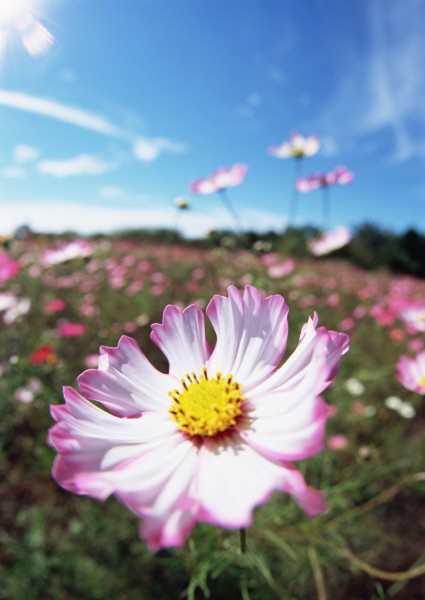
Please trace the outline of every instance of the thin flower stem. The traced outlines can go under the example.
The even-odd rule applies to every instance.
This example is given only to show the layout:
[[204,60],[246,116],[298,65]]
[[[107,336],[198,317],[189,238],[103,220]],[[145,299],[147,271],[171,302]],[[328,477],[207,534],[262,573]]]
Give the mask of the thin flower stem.
[[288,226],[295,225],[296,216],[298,204],[299,196],[299,192],[296,187],[296,183],[297,179],[301,177],[302,171],[302,158],[294,158],[294,176],[293,189],[289,208],[288,219]]
[[308,555],[312,569],[314,579],[316,587],[317,595],[318,600],[327,600],[326,588],[325,587],[323,575],[318,558],[316,550],[312,545],[308,549]]
[[322,188],[323,208],[323,228],[326,232],[330,227],[330,189],[328,185],[324,185]]
[[375,567],[365,562],[354,555],[347,549],[338,548],[328,545],[342,556],[346,558],[360,569],[374,577],[388,581],[400,581],[415,578],[425,574],[425,563],[405,571],[393,572],[385,571]]
[[221,198],[226,208],[234,220],[236,233],[239,233],[242,228],[241,220],[240,220],[239,216],[230,200],[226,190],[222,188],[219,192]]
[[241,554],[245,554],[246,552],[246,529],[244,528],[240,529],[239,530],[239,534],[240,552]]

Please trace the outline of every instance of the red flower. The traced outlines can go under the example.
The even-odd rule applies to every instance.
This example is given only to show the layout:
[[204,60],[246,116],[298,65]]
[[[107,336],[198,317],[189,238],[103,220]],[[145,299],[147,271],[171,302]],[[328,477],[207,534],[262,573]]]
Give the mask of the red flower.
[[45,363],[49,364],[53,364],[57,362],[57,358],[54,353],[51,344],[45,344],[37,349],[29,358],[29,362],[33,364],[41,364]]

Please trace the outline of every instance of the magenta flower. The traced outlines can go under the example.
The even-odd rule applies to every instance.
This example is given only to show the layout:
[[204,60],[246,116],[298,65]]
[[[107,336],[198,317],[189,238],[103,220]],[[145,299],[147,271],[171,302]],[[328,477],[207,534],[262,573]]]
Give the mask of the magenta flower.
[[74,323],[66,322],[59,325],[56,330],[58,334],[63,337],[78,337],[84,335],[86,330],[85,325],[81,323]]
[[343,166],[339,166],[327,173],[318,173],[302,178],[296,179],[296,188],[301,192],[309,192],[319,188],[327,187],[338,184],[341,185],[345,185],[351,182],[354,178],[354,174],[345,167]]
[[20,264],[16,261],[11,258],[8,254],[4,253],[0,255],[0,282],[3,282],[13,277],[19,272],[20,268]]
[[310,241],[308,244],[310,251],[316,256],[321,256],[332,252],[348,244],[352,238],[350,231],[345,226],[340,226],[331,231],[325,232],[320,237]]
[[397,374],[396,376],[399,382],[406,388],[421,395],[425,395],[425,351],[422,351],[414,357],[405,356],[401,356],[397,364]]
[[205,340],[204,313],[193,304],[182,311],[172,304],[165,308],[162,324],[153,324],[152,338],[169,360],[169,374],[154,369],[132,338],[122,336],[117,347],[100,347],[99,368],[86,370],[78,379],[79,388],[89,401],[71,387],[64,387],[65,405],[50,407],[57,424],[50,429],[50,442],[58,451],[52,474],[60,485],[69,491],[103,500],[113,494],[127,507],[142,518],[141,535],[152,549],[182,545],[196,523],[201,521],[227,528],[244,528],[251,524],[253,509],[267,500],[275,490],[291,494],[307,514],[314,515],[326,510],[321,492],[309,487],[291,461],[307,458],[323,449],[327,407],[320,395],[335,377],[341,356],[348,348],[348,336],[317,326],[317,314],[304,325],[298,347],[283,365],[278,367],[285,350],[288,335],[287,306],[281,295],[264,298],[256,288],[247,285],[243,294],[232,286],[228,288],[228,297],[215,295],[205,310],[218,337],[213,351]]
[[320,141],[318,137],[314,135],[304,137],[296,131],[291,133],[290,140],[285,141],[279,146],[270,146],[268,149],[268,154],[277,158],[294,158],[298,159],[315,155],[318,151],[320,147]]
[[244,181],[248,168],[245,164],[238,163],[231,167],[222,167],[218,169],[209,177],[191,181],[190,188],[192,192],[203,195],[207,195],[227,189],[229,187],[235,187],[239,185]]

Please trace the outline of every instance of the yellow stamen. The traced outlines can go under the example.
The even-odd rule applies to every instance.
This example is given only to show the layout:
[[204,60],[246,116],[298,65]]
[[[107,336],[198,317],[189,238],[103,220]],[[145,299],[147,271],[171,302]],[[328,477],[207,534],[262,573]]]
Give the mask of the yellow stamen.
[[242,405],[245,400],[239,383],[233,381],[232,375],[224,377],[218,371],[215,378],[209,378],[205,367],[203,367],[202,374],[191,373],[186,375],[181,381],[181,390],[170,390],[169,394],[173,401],[169,410],[171,417],[178,425],[179,430],[192,436],[213,436],[226,430],[236,425],[238,417],[242,415]]

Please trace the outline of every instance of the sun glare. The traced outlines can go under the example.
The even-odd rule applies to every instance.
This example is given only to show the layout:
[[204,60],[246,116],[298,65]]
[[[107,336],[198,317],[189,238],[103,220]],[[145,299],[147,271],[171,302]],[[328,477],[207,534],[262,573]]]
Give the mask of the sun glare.
[[13,45],[17,39],[29,55],[36,57],[46,53],[51,48],[54,43],[54,37],[40,22],[34,14],[36,0],[0,0],[0,56],[5,53],[7,45]]
[[17,20],[22,17],[26,10],[30,10],[29,3],[24,0],[0,0],[0,28],[7,26],[14,25]]

